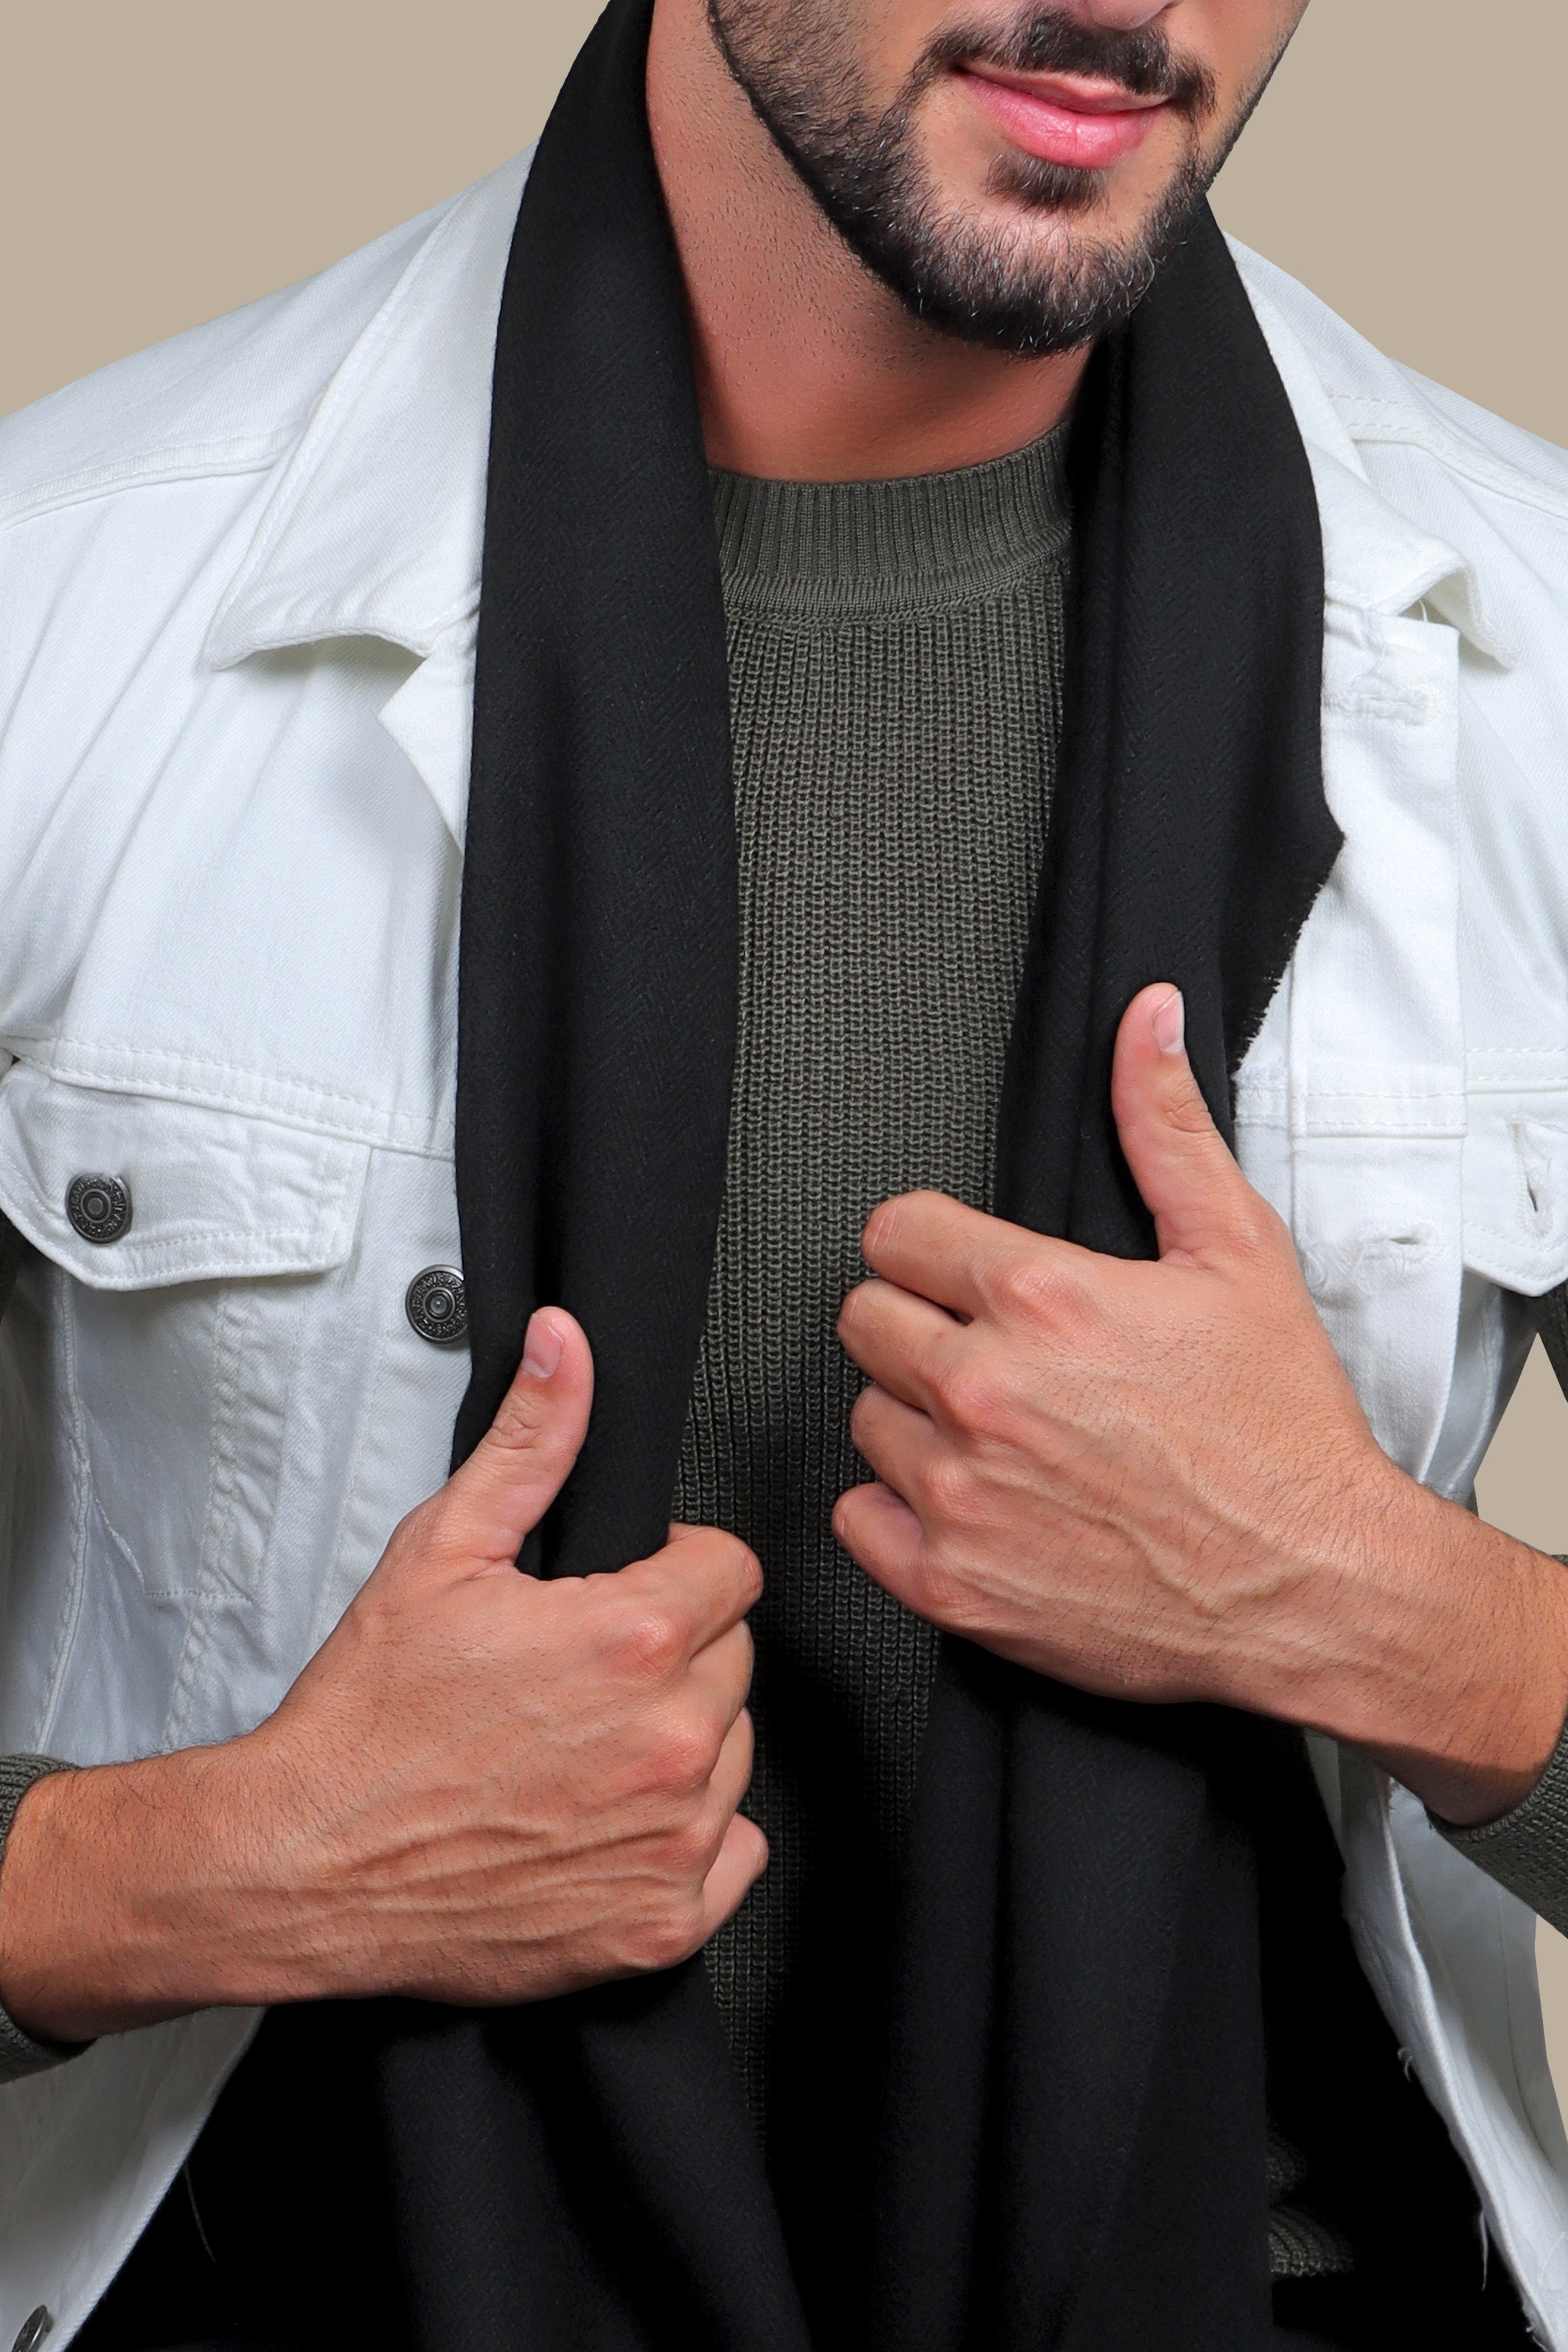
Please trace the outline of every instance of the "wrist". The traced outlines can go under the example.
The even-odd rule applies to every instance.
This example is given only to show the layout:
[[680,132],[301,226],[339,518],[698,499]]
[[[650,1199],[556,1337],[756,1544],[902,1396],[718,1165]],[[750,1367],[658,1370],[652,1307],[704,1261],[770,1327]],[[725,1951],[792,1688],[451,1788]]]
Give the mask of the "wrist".
[[1280,1713],[1360,1749],[1456,1826],[1498,1819],[1536,1784],[1557,1744],[1568,1708],[1568,1579],[1559,1563],[1512,1539],[1385,1463],[1385,1473],[1346,1497],[1313,1580],[1319,1601]]
[[1410,1788],[1439,1819],[1455,1827],[1475,1827],[1501,1818],[1527,1797],[1539,1781],[1559,1743],[1568,1712],[1568,1580],[1560,1563],[1490,1527],[1458,1506],[1443,1505],[1448,1561],[1455,1600],[1449,1638],[1434,1651],[1426,1691],[1414,1693],[1408,1717],[1416,1736],[1388,1733],[1366,1743],[1370,1758]]
[[35,1783],[17,1808],[0,1874],[0,2001],[23,2031],[42,2041],[72,2044],[207,2007],[262,2004],[294,1993],[279,1927],[287,1905],[270,1857],[274,1809],[256,1741],[248,1738],[131,1763],[63,1772]]

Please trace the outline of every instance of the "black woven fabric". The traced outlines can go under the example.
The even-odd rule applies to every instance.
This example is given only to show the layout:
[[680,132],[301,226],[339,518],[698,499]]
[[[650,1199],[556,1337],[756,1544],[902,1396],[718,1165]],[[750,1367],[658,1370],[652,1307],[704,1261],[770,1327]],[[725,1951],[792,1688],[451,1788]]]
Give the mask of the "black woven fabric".
[[[885,2137],[866,2158],[864,2259],[833,2273],[785,2238],[701,1967],[501,2017],[389,2011],[377,2074],[417,2339],[427,2352],[827,2352],[1252,2351],[1269,2338],[1259,1825],[1277,1779],[1262,1727],[1201,1709],[1144,1710],[1086,1698],[945,1642],[915,1797],[890,2011]],[[456,1450],[476,1442],[513,1372],[531,1306],[557,1298],[582,1318],[599,1365],[594,1423],[578,1468],[525,1565],[556,1574],[614,1568],[661,1540],[699,1347],[722,1184],[736,1015],[736,869],[720,583],[679,283],[642,101],[649,0],[616,0],[580,59],[547,130],[522,205],[498,329],[462,941],[457,1174],[475,1361]],[[1164,976],[1185,988],[1196,1071],[1227,1129],[1229,1074],[1255,1030],[1337,847],[1318,761],[1322,559],[1310,474],[1289,406],[1222,240],[1206,215],[1132,324],[1090,367],[1073,432],[1078,592],[1061,781],[998,1123],[996,1205],[1013,1218],[1124,1255],[1148,1252],[1152,1235],[1117,1150],[1106,1086],[1115,1021],[1136,987]],[[1269,1835],[1306,1819],[1281,1781]],[[1338,1934],[1331,1874],[1305,1889]]]

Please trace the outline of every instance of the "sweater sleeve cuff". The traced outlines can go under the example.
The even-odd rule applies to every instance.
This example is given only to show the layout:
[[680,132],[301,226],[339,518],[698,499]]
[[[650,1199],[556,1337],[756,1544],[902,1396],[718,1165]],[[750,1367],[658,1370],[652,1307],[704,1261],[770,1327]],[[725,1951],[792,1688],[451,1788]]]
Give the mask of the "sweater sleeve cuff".
[[[1495,1822],[1467,1830],[1456,1829],[1435,1816],[1428,1816],[1445,1837],[1561,1932],[1568,1935],[1568,1727],[1567,1724],[1540,1780],[1518,1806]],[[1567,1283],[1532,1304],[1540,1335],[1564,1395],[1568,1398],[1568,1286]]]
[[1563,1933],[1568,1936],[1568,1727],[1567,1723],[1539,1780],[1520,1803],[1495,1822],[1470,1828],[1458,1828],[1433,1815],[1428,1817],[1449,1843]]
[[[0,2006],[0,2085],[56,2066],[78,2054],[89,2044],[63,2044],[45,2042],[29,2035]],[[71,1768],[61,1759],[28,1754],[0,1756],[0,1871],[14,1817],[24,1796],[41,1777]]]

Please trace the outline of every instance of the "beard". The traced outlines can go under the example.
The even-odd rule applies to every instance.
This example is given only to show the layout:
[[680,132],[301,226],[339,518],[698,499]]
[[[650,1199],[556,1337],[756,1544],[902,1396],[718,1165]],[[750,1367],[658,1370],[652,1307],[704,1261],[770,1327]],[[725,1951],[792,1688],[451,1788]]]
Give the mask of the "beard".
[[[919,319],[960,339],[1023,355],[1040,356],[1092,343],[1126,320],[1180,238],[1264,86],[1262,82],[1227,135],[1206,152],[1198,131],[1216,112],[1214,79],[1201,64],[1175,56],[1165,36],[1152,27],[1125,32],[1090,26],[1037,5],[1003,37],[992,29],[947,31],[925,54],[893,102],[878,110],[868,102],[862,68],[852,45],[854,13],[841,0],[706,0],[710,29],[731,76],[824,215],[868,268]],[[1012,152],[991,167],[987,194],[1009,202],[1010,218],[980,223],[942,195],[922,154],[916,123],[921,101],[936,80],[965,61],[1013,72],[1052,71],[1108,77],[1139,97],[1163,99],[1190,126],[1185,156],[1133,231],[1095,235],[1094,214],[1104,209],[1104,174]]]

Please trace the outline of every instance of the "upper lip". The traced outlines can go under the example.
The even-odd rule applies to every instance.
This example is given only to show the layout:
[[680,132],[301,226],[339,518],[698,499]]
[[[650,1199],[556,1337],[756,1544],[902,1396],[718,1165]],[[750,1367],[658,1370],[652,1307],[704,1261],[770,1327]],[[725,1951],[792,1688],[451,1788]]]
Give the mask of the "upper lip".
[[1110,79],[1061,73],[1017,71],[966,60],[960,70],[1080,113],[1099,114],[1152,110],[1169,102],[1164,95],[1140,95]]

